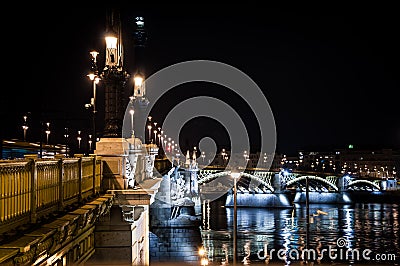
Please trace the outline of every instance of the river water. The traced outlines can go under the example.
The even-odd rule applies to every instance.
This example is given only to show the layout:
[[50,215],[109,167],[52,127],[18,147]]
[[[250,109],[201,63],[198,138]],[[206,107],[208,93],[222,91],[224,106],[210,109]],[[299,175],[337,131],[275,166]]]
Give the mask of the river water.
[[[307,259],[315,264],[344,265],[400,265],[400,204],[374,203],[357,203],[352,205],[312,204],[309,207],[310,218],[308,234],[307,230],[306,208],[304,204],[285,209],[253,208],[237,208],[237,248],[238,254],[237,263],[246,264],[300,265]],[[210,265],[232,265],[233,233],[233,208],[225,207],[223,200],[211,201],[202,220],[202,243],[206,250],[206,256]],[[305,243],[309,238],[309,245]]]

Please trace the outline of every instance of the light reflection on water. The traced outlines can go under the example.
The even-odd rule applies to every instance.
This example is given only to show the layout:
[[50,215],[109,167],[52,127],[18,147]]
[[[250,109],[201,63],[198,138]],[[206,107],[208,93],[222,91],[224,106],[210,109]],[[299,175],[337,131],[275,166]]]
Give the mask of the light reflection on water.
[[[330,246],[337,248],[337,238],[344,238],[346,242],[346,249],[372,250],[370,257],[377,253],[396,254],[397,261],[383,261],[379,264],[398,265],[400,257],[400,247],[399,204],[387,204],[362,203],[353,205],[310,204],[310,220],[309,249],[314,249],[317,253]],[[292,263],[296,264],[300,261],[290,259],[287,253],[295,250],[301,252],[306,246],[306,210],[305,205],[297,205],[292,209],[242,208],[238,208],[237,212],[238,222],[238,261],[242,264],[257,264],[261,262],[265,263],[261,250],[276,250],[268,261],[272,263],[279,262],[283,265]],[[216,265],[232,264],[233,208],[223,208],[220,203],[216,202],[211,205],[211,217],[210,230],[203,230],[203,244],[206,248],[209,261]],[[362,257],[358,260],[352,261],[348,258],[343,257],[343,260],[333,260],[337,266],[339,262],[345,265],[367,263]],[[332,262],[328,255],[324,255],[321,262]],[[286,251],[278,258],[277,251],[282,249]]]

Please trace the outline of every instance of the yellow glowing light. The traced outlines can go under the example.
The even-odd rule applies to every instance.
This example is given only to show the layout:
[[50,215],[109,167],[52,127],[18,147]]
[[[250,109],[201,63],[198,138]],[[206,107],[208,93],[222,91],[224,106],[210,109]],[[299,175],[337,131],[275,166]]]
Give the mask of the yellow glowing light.
[[96,61],[97,55],[100,54],[96,51],[91,51],[90,53],[94,60],[95,63]]
[[117,47],[117,41],[118,39],[116,37],[112,36],[106,36],[105,39],[106,43],[106,47],[109,49],[116,49]]
[[206,258],[202,258],[201,261],[201,265],[208,265],[208,259]]
[[135,86],[141,86],[143,81],[143,77],[141,75],[137,74],[134,76],[134,80]]
[[204,256],[205,254],[205,250],[203,247],[199,249],[199,256]]

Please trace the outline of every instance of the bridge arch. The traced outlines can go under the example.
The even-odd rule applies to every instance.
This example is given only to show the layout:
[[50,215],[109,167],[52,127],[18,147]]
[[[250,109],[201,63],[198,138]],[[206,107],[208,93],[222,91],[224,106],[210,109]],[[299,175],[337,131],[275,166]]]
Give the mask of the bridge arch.
[[375,183],[368,180],[353,180],[355,181],[350,181],[347,186],[348,190],[349,188],[351,189],[358,186],[362,185],[372,187],[372,188],[380,191],[381,189],[379,185]]
[[[198,180],[198,184],[200,185],[206,183],[206,182],[210,182],[218,177],[230,175],[232,173],[229,171],[215,172],[212,169],[208,175],[203,172],[200,179]],[[241,172],[241,177],[246,177],[257,182],[267,188],[270,192],[274,192],[274,188],[269,183],[262,179],[262,177],[252,174],[243,172],[242,174]]]
[[199,181],[198,179],[198,184],[200,185],[204,183],[209,182],[219,177],[223,176],[230,175],[230,172],[227,171],[217,172],[215,170],[211,170],[213,171],[208,174],[202,175],[201,174]]
[[258,176],[256,175],[251,174],[247,173],[242,173],[242,176],[247,177],[256,181],[257,182],[258,182],[264,186],[269,190],[272,192],[274,192],[274,188],[269,184]]
[[308,177],[309,180],[314,180],[316,181],[324,184],[327,185],[336,191],[339,191],[338,187],[334,184],[325,179],[318,176],[300,176],[286,182],[286,186],[290,186],[296,183],[303,181],[305,181],[307,178]]

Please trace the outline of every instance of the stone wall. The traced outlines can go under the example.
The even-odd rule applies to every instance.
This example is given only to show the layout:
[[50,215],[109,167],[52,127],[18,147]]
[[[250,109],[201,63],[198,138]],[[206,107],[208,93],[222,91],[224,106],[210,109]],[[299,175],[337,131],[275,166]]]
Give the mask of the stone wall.
[[[165,263],[172,262],[176,263],[183,262],[198,264],[200,260],[198,254],[199,247],[201,246],[201,235],[198,227],[188,227],[186,228],[172,227],[152,228],[150,234],[150,263]],[[169,266],[173,264],[165,264]]]

